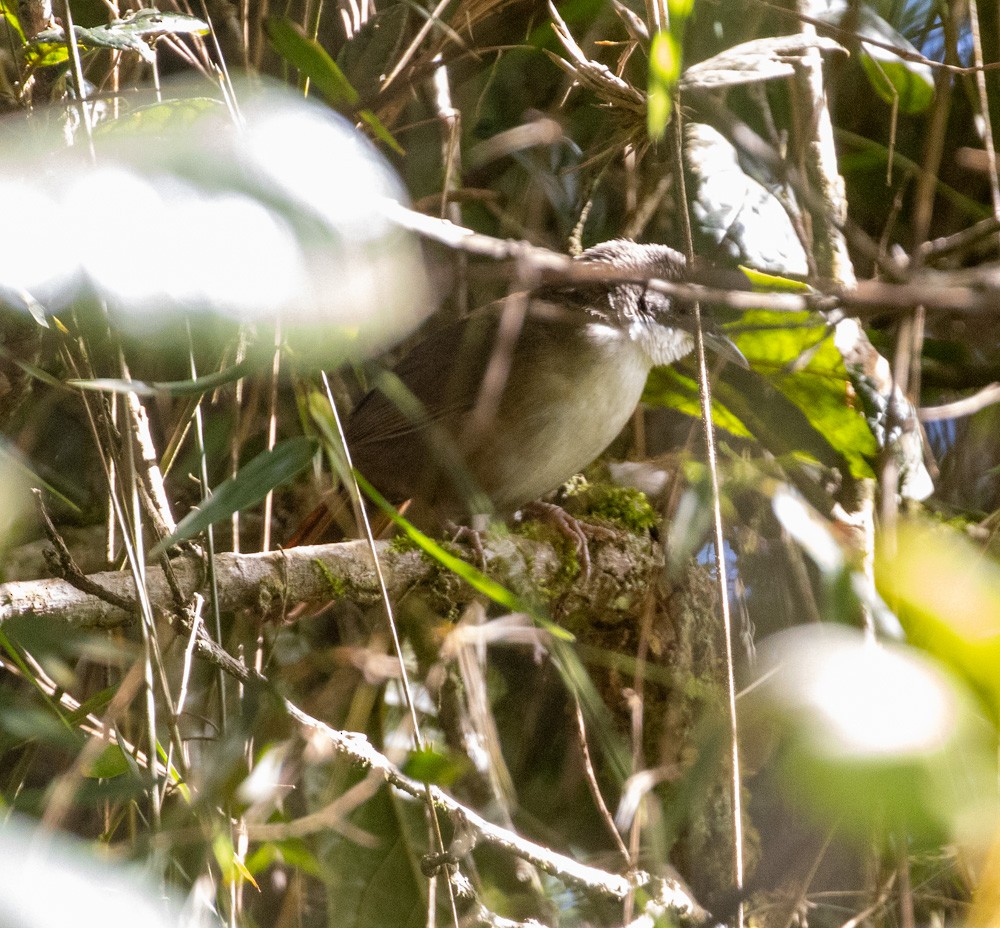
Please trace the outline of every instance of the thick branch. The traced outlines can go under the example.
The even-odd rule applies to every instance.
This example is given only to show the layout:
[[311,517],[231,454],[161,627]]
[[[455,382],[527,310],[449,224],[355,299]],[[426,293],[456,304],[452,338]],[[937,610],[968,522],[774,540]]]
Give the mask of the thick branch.
[[[280,614],[286,604],[321,602],[344,598],[365,606],[381,601],[368,547],[362,540],[335,544],[299,547],[262,554],[219,554],[216,559],[220,610],[251,609],[264,616]],[[0,623],[22,616],[53,618],[79,627],[111,627],[131,621],[132,615],[98,595],[82,591],[65,579],[46,579],[0,584]],[[516,535],[486,539],[483,546],[488,572],[497,580],[521,593],[560,588],[566,580],[565,562],[551,545]],[[635,588],[637,575],[650,570],[651,542],[622,533],[614,542],[593,545],[594,570],[587,584],[574,584],[574,594],[597,609],[622,608],[613,598],[624,589]],[[416,550],[402,550],[388,541],[376,545],[392,598],[396,598],[414,586],[432,584],[443,570]],[[200,561],[183,556],[171,562],[180,591],[187,600],[197,591],[207,598],[209,593]],[[132,602],[136,597],[133,578],[125,572],[104,572],[87,576],[87,586],[107,591],[109,600]],[[153,607],[169,612],[176,601],[160,568],[150,566],[146,584]],[[471,589],[457,582],[449,585],[447,596],[457,603],[466,602],[474,596]]]

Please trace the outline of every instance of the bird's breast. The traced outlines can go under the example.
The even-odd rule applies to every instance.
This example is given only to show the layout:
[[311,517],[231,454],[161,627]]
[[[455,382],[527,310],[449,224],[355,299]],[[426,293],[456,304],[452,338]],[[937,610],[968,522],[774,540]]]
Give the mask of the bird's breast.
[[500,509],[513,509],[550,491],[595,460],[622,430],[640,399],[651,365],[644,351],[622,328],[594,323],[557,342],[536,344],[522,363],[515,364],[496,419],[496,426],[475,452],[474,469],[484,487]]

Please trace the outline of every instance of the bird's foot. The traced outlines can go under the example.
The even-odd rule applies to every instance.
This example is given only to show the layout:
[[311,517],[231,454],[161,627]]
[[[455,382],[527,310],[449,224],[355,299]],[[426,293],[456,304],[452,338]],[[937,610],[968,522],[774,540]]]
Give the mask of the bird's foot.
[[604,526],[582,521],[569,514],[562,506],[544,501],[535,501],[521,508],[521,515],[547,521],[574,543],[580,561],[582,577],[586,580],[591,576],[592,563],[589,548],[589,540],[608,541],[616,537],[614,531]]
[[445,530],[452,536],[452,543],[458,543],[463,542],[469,545],[472,549],[476,559],[476,566],[485,573],[486,567],[486,555],[483,540],[483,531],[478,528],[447,521],[444,525]]

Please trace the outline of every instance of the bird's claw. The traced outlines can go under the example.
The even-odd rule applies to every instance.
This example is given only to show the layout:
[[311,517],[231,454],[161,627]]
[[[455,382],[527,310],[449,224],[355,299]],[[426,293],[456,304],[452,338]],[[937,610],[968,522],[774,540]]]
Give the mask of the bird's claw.
[[549,522],[559,531],[574,542],[577,554],[580,560],[583,579],[587,580],[591,577],[592,563],[589,548],[589,540],[602,541],[613,540],[616,536],[612,530],[603,526],[582,521],[569,514],[562,506],[544,501],[536,501],[521,508],[522,515],[532,517]]
[[485,572],[486,566],[486,555],[483,543],[483,536],[481,531],[473,527],[459,524],[450,521],[445,524],[445,528],[452,536],[452,543],[465,542],[471,547],[476,558],[477,564],[480,570]]

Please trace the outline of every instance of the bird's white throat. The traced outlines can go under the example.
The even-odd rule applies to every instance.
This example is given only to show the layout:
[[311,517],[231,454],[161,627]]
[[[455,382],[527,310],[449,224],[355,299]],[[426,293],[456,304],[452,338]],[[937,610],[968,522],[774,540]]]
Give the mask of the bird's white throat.
[[649,319],[639,318],[631,321],[628,328],[628,335],[649,358],[651,366],[668,365],[690,353],[694,347],[694,341],[691,335],[682,329],[667,327]]

